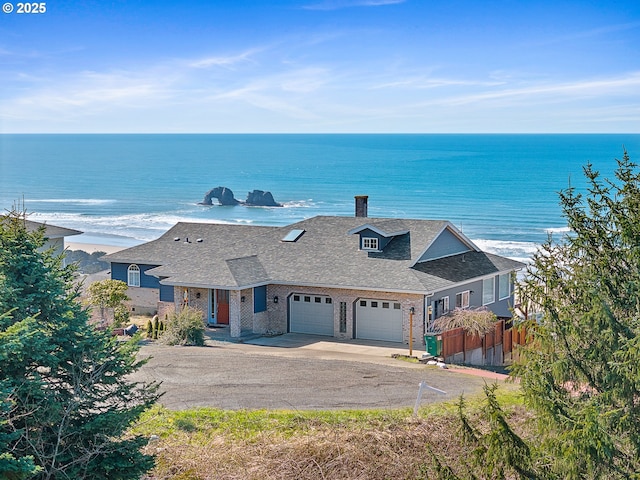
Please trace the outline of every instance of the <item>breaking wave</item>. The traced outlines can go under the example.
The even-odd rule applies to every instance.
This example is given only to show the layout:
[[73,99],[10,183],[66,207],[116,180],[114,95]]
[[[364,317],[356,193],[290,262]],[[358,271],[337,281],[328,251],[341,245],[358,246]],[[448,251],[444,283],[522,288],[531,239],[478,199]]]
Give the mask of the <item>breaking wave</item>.
[[114,199],[95,199],[73,198],[69,198],[67,199],[25,199],[25,203],[30,204],[44,203],[47,204],[63,204],[86,205],[104,205],[113,204],[118,201]]

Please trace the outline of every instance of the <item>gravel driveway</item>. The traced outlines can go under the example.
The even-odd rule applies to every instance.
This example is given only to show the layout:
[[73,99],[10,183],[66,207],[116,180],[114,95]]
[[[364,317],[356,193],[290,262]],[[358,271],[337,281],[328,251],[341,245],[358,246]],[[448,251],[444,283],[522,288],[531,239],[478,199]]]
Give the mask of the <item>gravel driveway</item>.
[[442,394],[426,389],[423,394],[422,404],[456,398],[462,393],[469,394],[479,391],[485,383],[485,379],[438,368],[391,358],[392,353],[408,353],[406,349],[371,346],[320,340],[316,337],[289,334],[275,340],[259,339],[250,344],[209,341],[206,347],[174,347],[152,344],[141,346],[140,357],[152,357],[147,364],[132,377],[137,381],[161,381],[164,395],[159,402],[168,408],[176,410],[205,406],[229,409],[348,409],[414,407],[421,381],[448,393]]

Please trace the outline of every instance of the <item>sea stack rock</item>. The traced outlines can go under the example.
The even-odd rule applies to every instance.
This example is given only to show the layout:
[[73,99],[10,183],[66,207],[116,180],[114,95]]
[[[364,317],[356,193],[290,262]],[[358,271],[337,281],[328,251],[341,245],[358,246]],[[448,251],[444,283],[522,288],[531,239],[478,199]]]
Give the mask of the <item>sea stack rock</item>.
[[202,205],[212,205],[212,198],[217,198],[220,205],[227,206],[232,206],[241,203],[237,200],[236,200],[232,191],[226,187],[219,186],[207,192],[203,200]]
[[268,191],[254,190],[248,193],[246,201],[246,205],[255,206],[279,207],[283,206],[274,200],[273,195]]

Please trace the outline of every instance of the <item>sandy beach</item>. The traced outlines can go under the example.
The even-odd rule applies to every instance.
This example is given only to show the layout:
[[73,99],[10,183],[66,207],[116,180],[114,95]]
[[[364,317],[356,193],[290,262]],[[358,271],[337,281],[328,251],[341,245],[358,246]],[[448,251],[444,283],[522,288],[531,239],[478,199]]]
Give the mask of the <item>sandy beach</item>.
[[66,249],[71,250],[81,250],[86,252],[90,254],[95,252],[100,251],[104,252],[108,254],[114,253],[125,249],[130,247],[115,246],[100,244],[85,243],[75,242],[70,242],[66,241],[65,244]]

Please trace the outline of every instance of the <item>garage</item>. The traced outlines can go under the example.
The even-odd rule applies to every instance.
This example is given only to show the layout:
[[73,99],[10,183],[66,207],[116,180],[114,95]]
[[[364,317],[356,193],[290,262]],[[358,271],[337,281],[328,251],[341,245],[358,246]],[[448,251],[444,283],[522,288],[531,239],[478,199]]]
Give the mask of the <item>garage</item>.
[[402,317],[401,303],[388,300],[370,299],[361,299],[356,302],[356,312],[355,337],[359,339],[378,340],[396,342],[403,342]]
[[334,314],[333,303],[331,297],[321,295],[301,294],[293,294],[290,298],[290,325],[289,332],[296,333],[312,334],[330,336],[334,336]]

